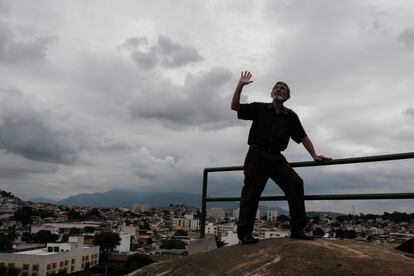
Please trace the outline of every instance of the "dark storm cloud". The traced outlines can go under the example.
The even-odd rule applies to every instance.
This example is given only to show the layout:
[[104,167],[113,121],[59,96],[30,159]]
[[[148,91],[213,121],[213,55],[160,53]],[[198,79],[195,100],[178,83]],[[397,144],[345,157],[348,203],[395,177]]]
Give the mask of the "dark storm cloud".
[[135,51],[131,53],[131,59],[142,67],[146,69],[150,69],[156,66],[158,62],[158,57],[157,53],[156,48],[152,47],[151,48],[148,52],[143,52]]
[[147,45],[148,43],[148,39],[145,37],[133,37],[129,38],[120,46],[132,51],[137,50],[140,45]]
[[16,155],[12,155],[5,153],[0,153],[0,178],[8,179],[12,179],[30,176],[30,175],[34,174],[55,173],[58,169],[58,165],[54,164],[37,162],[30,160],[24,158]]
[[409,116],[414,116],[414,108],[409,108],[407,109],[402,113]]
[[228,69],[216,67],[206,72],[202,72],[196,75],[192,74],[187,75],[183,86],[177,86],[168,81],[160,81],[138,96],[131,104],[129,108],[130,114],[137,119],[156,119],[171,127],[177,127],[196,126],[208,129],[216,129],[231,125],[235,123],[234,115],[229,106],[228,92],[230,91],[227,86],[232,77],[232,73]]
[[31,60],[41,60],[45,59],[46,55],[47,47],[54,39],[53,37],[31,37],[19,38],[8,26],[7,22],[3,21],[4,22],[0,22],[0,63],[12,63],[20,61]]
[[8,89],[4,90],[0,90],[0,147],[11,153],[22,156],[31,160],[64,164],[73,164],[77,159],[82,147],[81,137],[83,136],[73,123],[70,122],[70,116],[61,111],[44,107],[35,97],[30,97],[15,89]]
[[180,67],[187,64],[202,61],[203,59],[199,54],[195,48],[191,47],[186,47],[178,43],[173,42],[169,37],[164,36],[160,36],[158,41],[159,45],[159,51],[162,58],[161,63],[166,67],[173,68]]
[[133,61],[144,68],[149,69],[159,65],[166,68],[177,68],[185,65],[202,61],[203,59],[196,49],[192,47],[185,46],[173,41],[168,36],[160,35],[158,40],[158,44],[150,47],[146,50],[139,46],[148,45],[148,41],[146,37],[132,37],[127,39],[122,45],[125,48],[131,51],[131,57]]
[[398,39],[400,42],[404,44],[407,48],[414,49],[414,27],[410,27],[405,29],[399,34]]

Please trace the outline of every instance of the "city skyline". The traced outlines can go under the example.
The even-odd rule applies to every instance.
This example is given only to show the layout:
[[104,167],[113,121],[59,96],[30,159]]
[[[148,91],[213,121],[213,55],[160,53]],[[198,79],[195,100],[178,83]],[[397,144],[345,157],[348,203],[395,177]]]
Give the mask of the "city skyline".
[[[46,1],[0,0],[0,188],[24,199],[42,197],[61,199],[75,194],[100,192],[121,188],[141,191],[202,193],[202,171],[205,167],[242,166],[247,148],[247,134],[251,123],[238,121],[230,106],[231,97],[241,70],[252,71],[254,82],[243,90],[243,102],[263,101],[270,102],[270,91],[276,80],[285,80],[291,88],[292,98],[285,104],[297,112],[318,153],[337,158],[409,152],[414,148],[414,79],[414,25],[410,19],[414,4],[403,1],[349,1],[342,3],[319,0],[311,3],[275,1],[224,3],[220,1],[197,2],[189,1],[122,2]],[[414,190],[412,160],[297,169],[305,182],[305,194],[410,192]],[[362,213],[378,213],[394,211],[412,212],[412,200],[386,200],[382,201],[340,201],[306,202],[307,210],[348,212],[354,203]],[[238,196],[243,182],[243,172],[213,173],[209,180],[209,194]],[[290,162],[312,160],[305,149],[292,141],[285,155]],[[281,194],[279,188],[270,180],[264,194]],[[268,203],[286,209],[286,203]]]

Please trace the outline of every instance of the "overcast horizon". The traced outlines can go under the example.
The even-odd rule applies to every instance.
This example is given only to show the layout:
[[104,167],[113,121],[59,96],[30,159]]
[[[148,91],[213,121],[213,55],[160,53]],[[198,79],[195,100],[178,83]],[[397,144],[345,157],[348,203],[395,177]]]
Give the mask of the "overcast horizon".
[[[235,112],[230,109],[230,102],[241,71],[251,71],[253,82],[243,89],[242,102],[271,102],[270,91],[276,80],[287,81],[291,90],[291,98],[284,104],[298,114],[318,153],[337,159],[362,156],[412,152],[414,147],[414,28],[412,17],[414,2],[402,1],[332,1],[326,0],[304,1],[121,1],[46,1],[0,0],[0,188],[24,199],[42,197],[61,199],[74,194],[100,192],[121,188],[145,191],[201,193],[203,168],[208,167],[235,166],[242,165],[248,148],[247,139],[250,122],[238,120]],[[407,160],[296,169],[305,182],[306,194],[414,192],[412,160]],[[352,205],[356,205],[356,213],[414,212],[412,200],[386,200],[378,201],[307,201],[307,211],[335,211],[352,214]],[[212,173],[209,178],[209,195],[239,195],[243,181],[243,172]],[[312,160],[306,150],[291,140],[284,154],[290,162]],[[278,186],[269,180],[264,194],[282,194]],[[265,203],[286,209],[287,203]]]

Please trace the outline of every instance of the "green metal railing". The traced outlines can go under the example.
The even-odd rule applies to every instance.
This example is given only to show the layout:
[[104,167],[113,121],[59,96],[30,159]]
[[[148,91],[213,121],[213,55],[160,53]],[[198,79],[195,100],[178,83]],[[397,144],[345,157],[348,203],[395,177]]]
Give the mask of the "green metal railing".
[[[322,166],[359,163],[373,162],[397,160],[408,159],[414,158],[414,152],[407,152],[409,153],[404,153],[384,155],[362,157],[338,159],[319,162],[312,161],[304,162],[298,162],[290,163],[292,167],[303,167]],[[200,221],[200,236],[202,239],[205,235],[206,207],[207,202],[230,201],[240,201],[240,197],[229,196],[225,197],[207,197],[207,191],[208,173],[213,172],[238,171],[243,170],[243,166],[234,166],[230,167],[223,167],[205,168],[203,174],[202,203],[202,209]],[[362,200],[385,199],[414,199],[414,193],[377,193],[373,194],[336,194],[314,195],[305,195],[304,200]],[[278,201],[287,200],[286,196],[264,196],[259,199],[262,201]]]

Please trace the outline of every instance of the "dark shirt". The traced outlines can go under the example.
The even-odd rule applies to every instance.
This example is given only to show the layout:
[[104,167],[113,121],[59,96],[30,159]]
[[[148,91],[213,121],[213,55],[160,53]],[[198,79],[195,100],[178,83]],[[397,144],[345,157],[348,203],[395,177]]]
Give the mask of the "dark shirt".
[[283,107],[278,114],[273,107],[272,103],[261,103],[255,102],[250,104],[240,104],[237,114],[239,119],[249,120],[253,121],[249,134],[248,143],[250,145],[256,145],[275,148],[281,151],[285,150],[287,148],[290,137],[299,144],[307,135],[297,115],[293,110]]

